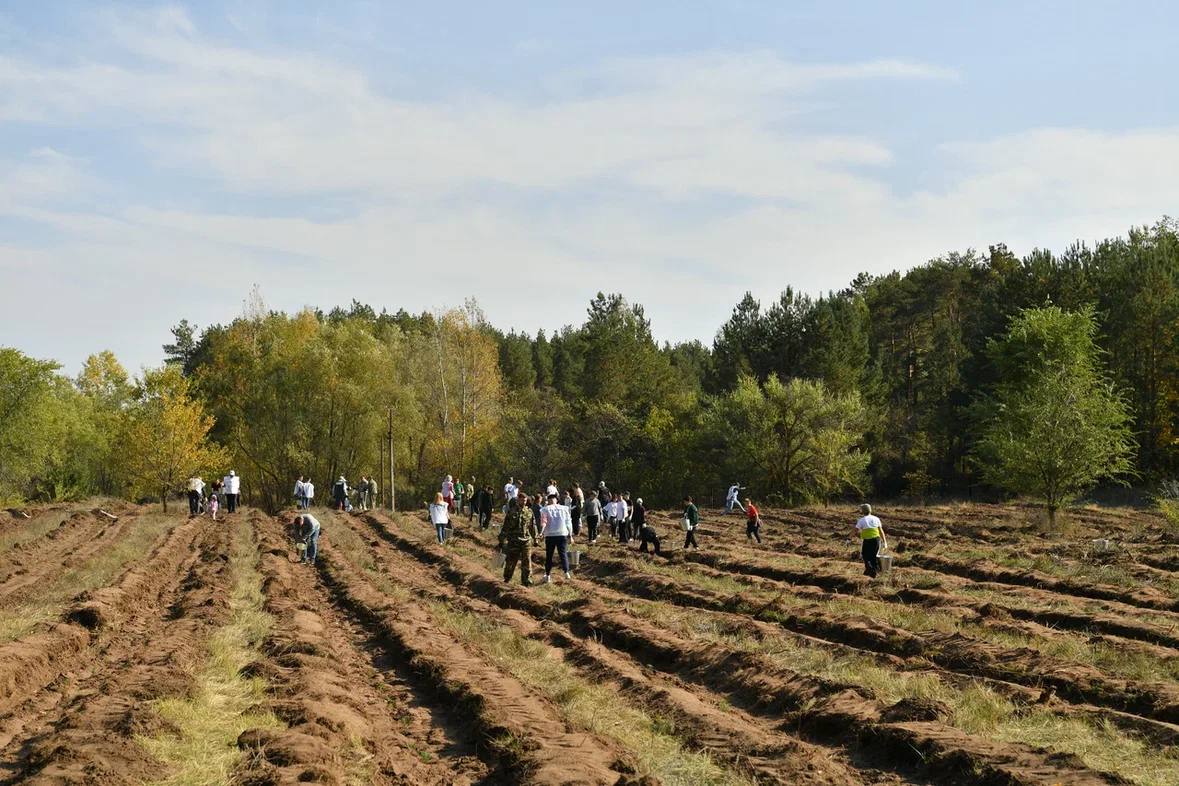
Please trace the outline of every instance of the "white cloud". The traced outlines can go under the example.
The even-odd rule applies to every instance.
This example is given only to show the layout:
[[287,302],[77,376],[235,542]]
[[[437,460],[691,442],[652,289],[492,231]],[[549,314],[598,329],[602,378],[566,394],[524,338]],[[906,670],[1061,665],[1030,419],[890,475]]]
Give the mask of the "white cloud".
[[[116,129],[148,157],[166,204],[103,200],[105,185],[85,162],[48,149],[0,160],[0,216],[52,229],[53,240],[0,245],[0,267],[40,274],[12,277],[10,318],[0,327],[0,340],[74,362],[109,343],[136,365],[154,360],[171,324],[184,315],[202,324],[232,318],[255,281],[271,305],[287,309],[360,300],[419,311],[477,296],[494,323],[533,330],[582,320],[585,302],[598,290],[616,290],[646,305],[659,337],[708,339],[746,288],[769,300],[789,283],[810,291],[842,286],[859,271],[904,267],[953,249],[1003,240],[1016,249],[1113,234],[1160,214],[1179,194],[1179,129],[1099,134],[1077,129],[1048,129],[940,147],[943,187],[906,195],[888,184],[895,153],[870,135],[804,133],[794,120],[834,83],[870,80],[958,80],[952,69],[901,60],[796,65],[764,51],[618,60],[548,79],[543,96],[465,95],[413,101],[377,91],[362,72],[304,54],[245,51],[205,39],[181,9],[111,18],[107,30],[126,56],[60,65],[0,57],[0,119],[64,128]],[[241,211],[185,208],[184,189],[194,176],[227,193],[275,203],[264,217]],[[352,211],[322,221],[291,205],[341,199]],[[55,308],[77,316],[63,322],[46,320],[43,281],[53,281]],[[63,197],[90,193],[89,207]],[[544,292],[560,292],[555,313]]]

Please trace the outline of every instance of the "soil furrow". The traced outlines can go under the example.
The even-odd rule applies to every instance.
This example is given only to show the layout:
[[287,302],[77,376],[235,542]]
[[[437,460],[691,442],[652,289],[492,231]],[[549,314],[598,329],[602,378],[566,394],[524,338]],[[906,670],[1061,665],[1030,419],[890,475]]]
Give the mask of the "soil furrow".
[[470,718],[473,731],[479,736],[481,754],[488,757],[491,764],[501,766],[510,782],[537,784],[615,784],[638,783],[634,767],[603,741],[586,733],[569,730],[550,703],[489,664],[440,629],[427,610],[410,603],[394,603],[330,547],[321,556],[321,572],[342,604],[364,621],[378,628],[384,636],[383,643],[406,661],[424,688],[435,691],[439,698],[453,702],[456,709]]
[[[158,557],[127,571],[119,585],[101,589],[71,610],[71,617],[105,637],[118,633],[81,674],[76,675],[58,703],[55,717],[37,720],[40,731],[15,742],[4,751],[4,769],[11,782],[39,784],[84,783],[138,783],[160,774],[160,765],[139,743],[136,736],[164,731],[150,703],[155,698],[185,695],[191,688],[193,671],[203,658],[203,641],[228,613],[227,530],[181,525],[173,531],[186,537],[176,544],[169,538]],[[179,554],[180,559],[164,556],[169,553]]]
[[256,522],[266,609],[278,622],[265,644],[266,659],[250,666],[250,672],[266,678],[275,697],[268,707],[289,726],[281,730],[250,730],[239,737],[239,745],[257,754],[248,757],[238,779],[246,782],[331,781],[342,772],[355,782],[379,784],[445,784],[457,786],[482,781],[488,769],[457,735],[435,721],[435,713],[424,708],[388,662],[383,675],[364,651],[370,644],[337,609],[311,567],[293,562],[279,522],[268,520]]
[[0,605],[9,605],[20,602],[24,591],[28,588],[49,581],[63,569],[80,565],[93,555],[106,548],[126,530],[137,514],[120,516],[116,522],[89,512],[75,512],[49,535],[34,542],[13,557],[12,568],[0,583]]
[[[885,707],[852,687],[786,670],[761,656],[710,643],[705,645],[687,641],[627,613],[625,609],[609,608],[593,597],[582,602],[552,608],[549,613],[569,625],[581,638],[594,637],[613,647],[630,653],[651,667],[721,693],[755,713],[796,717],[799,729],[812,738],[835,744],[887,750],[895,767],[919,767],[948,782],[1002,784],[1109,784],[1126,782],[1116,776],[1090,770],[1074,757],[1047,754],[1019,744],[994,742],[971,736],[936,720],[891,722]],[[535,601],[528,594],[484,577],[486,569],[436,547],[417,543],[396,534],[382,521],[385,533],[397,546],[424,560],[448,566],[454,575],[450,580],[509,608],[526,608]],[[965,771],[973,773],[967,780],[958,780]]]

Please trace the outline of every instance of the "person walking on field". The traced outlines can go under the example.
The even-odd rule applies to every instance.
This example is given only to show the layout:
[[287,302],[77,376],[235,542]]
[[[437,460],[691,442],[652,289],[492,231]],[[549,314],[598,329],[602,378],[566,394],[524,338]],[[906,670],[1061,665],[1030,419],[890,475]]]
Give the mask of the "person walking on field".
[[634,508],[633,520],[639,529],[640,545],[639,552],[648,553],[648,544],[652,545],[656,556],[660,555],[660,540],[657,531],[646,519],[646,509],[641,498],[637,498]]
[[549,584],[554,550],[558,552],[565,579],[571,578],[567,546],[572,532],[570,512],[566,506],[559,504],[557,494],[548,495],[546,506],[542,509],[541,518],[546,552],[544,582]]
[[584,512],[586,521],[588,542],[592,544],[597,541],[599,523],[603,514],[602,505],[597,491],[591,491],[589,500],[585,504]]
[[580,529],[583,501],[579,495],[580,489],[576,487],[567,490],[566,495],[571,516],[571,526],[573,540],[580,536]]
[[450,509],[444,498],[443,493],[436,493],[434,502],[429,507],[429,513],[431,521],[436,531],[437,539],[439,544],[445,543],[445,531],[450,523],[449,516]]
[[223,479],[223,489],[226,496],[226,503],[227,513],[236,513],[239,504],[240,494],[240,477],[237,476],[235,471],[231,470],[227,476]]
[[531,539],[527,531],[527,517],[531,513],[525,510],[526,498],[522,495],[508,499],[504,522],[498,537],[498,547],[505,557],[503,578],[505,582],[510,582],[517,564],[519,564],[522,585],[531,586],[530,544]]
[[477,493],[474,476],[472,476],[465,487],[468,511],[468,521],[471,521],[476,513],[475,497]]
[[305,499],[304,510],[308,510],[312,506],[315,490],[314,484],[309,477],[304,485],[304,491]]
[[699,511],[690,496],[685,496],[683,501],[685,506],[683,517],[683,525],[686,533],[684,545],[684,550],[690,546],[698,550],[699,547],[695,537],[695,532],[699,522]]
[[454,484],[452,476],[448,474],[445,478],[441,485],[441,491],[442,497],[446,504],[449,511],[453,511],[454,495]]
[[367,510],[368,506],[369,485],[367,476],[362,475],[360,480],[356,488],[358,499],[357,498],[358,508],[362,511]]
[[489,527],[491,523],[493,503],[493,494],[491,486],[485,486],[476,492],[474,506],[479,516],[479,523],[480,529],[485,530]]
[[204,483],[199,475],[195,475],[187,480],[187,493],[190,509],[190,516],[197,516],[200,512],[200,505],[203,493]]
[[453,481],[454,496],[452,506],[452,510],[456,515],[461,513],[464,502],[465,485],[459,480]]
[[855,527],[862,544],[861,552],[865,567],[864,575],[874,579],[880,571],[880,563],[879,554],[882,548],[887,548],[887,543],[882,524],[879,518],[872,514],[871,505],[865,503],[860,506],[861,517],[856,523]]
[[341,475],[333,485],[333,497],[336,509],[342,511],[346,510],[348,506],[347,502],[348,496],[350,490],[347,483],[345,476]]
[[739,500],[739,492],[745,489],[735,482],[728,490],[726,497],[725,508],[725,514],[733,513],[733,508],[735,507],[745,512]]
[[747,522],[746,535],[748,540],[755,540],[759,545],[761,542],[760,534],[761,522],[758,509],[753,504],[750,498],[745,499]]
[[321,532],[321,524],[315,517],[308,513],[304,513],[295,518],[295,523],[300,532],[306,547],[301,560],[314,566],[318,552],[318,543]]
[[216,521],[219,508],[219,499],[217,494],[213,493],[209,498],[208,507],[212,520]]

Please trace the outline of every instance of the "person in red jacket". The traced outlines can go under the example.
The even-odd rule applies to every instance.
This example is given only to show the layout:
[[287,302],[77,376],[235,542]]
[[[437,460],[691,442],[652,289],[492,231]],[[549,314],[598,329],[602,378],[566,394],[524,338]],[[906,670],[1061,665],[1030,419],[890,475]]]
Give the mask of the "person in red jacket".
[[758,509],[753,504],[750,498],[746,498],[744,502],[747,516],[747,525],[746,532],[747,540],[751,541],[756,539],[757,543],[761,544],[760,531],[761,523]]

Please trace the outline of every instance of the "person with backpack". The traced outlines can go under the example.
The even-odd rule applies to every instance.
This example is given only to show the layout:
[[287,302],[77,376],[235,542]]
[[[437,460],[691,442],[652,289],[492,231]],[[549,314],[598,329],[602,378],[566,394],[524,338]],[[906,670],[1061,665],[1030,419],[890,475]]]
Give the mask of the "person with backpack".
[[297,509],[301,510],[305,510],[307,506],[306,502],[305,483],[305,477],[301,474],[295,482],[294,491],[294,495]]
[[749,541],[756,539],[757,544],[761,543],[760,533],[761,523],[758,509],[753,504],[750,498],[745,498],[745,509],[747,520],[746,536]]
[[429,507],[429,513],[431,521],[436,531],[437,539],[439,544],[444,544],[446,533],[450,522],[449,517],[450,507],[447,503],[442,493],[436,493],[434,502]]
[[690,546],[698,550],[698,544],[695,537],[695,532],[699,522],[699,512],[697,507],[694,503],[691,496],[685,496],[683,501],[685,506],[683,517],[683,525],[686,533],[684,545],[684,550]]
[[855,527],[857,535],[861,542],[861,553],[865,566],[864,575],[874,579],[879,573],[881,566],[879,556],[880,551],[887,548],[887,542],[883,527],[879,518],[872,514],[872,506],[866,503],[860,506],[861,517],[856,523]]
[[503,580],[510,583],[517,564],[520,566],[521,582],[523,586],[531,586],[530,544],[531,538],[527,530],[527,518],[531,513],[524,508],[528,500],[521,491],[520,496],[509,499],[505,507],[505,519],[498,536],[498,548],[505,558]]

